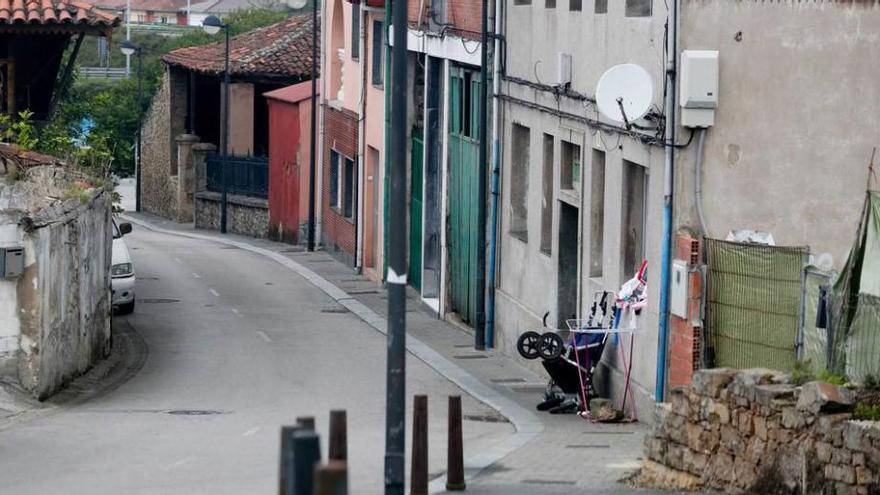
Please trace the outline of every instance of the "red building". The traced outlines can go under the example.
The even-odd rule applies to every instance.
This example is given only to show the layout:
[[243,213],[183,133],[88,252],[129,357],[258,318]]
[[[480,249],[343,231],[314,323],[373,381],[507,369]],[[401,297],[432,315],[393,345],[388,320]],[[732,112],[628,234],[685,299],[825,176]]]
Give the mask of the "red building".
[[309,194],[309,176],[311,109],[311,82],[307,81],[263,94],[268,104],[269,116],[269,193],[268,199],[269,211],[269,237],[278,240],[295,243],[304,241],[307,233]]

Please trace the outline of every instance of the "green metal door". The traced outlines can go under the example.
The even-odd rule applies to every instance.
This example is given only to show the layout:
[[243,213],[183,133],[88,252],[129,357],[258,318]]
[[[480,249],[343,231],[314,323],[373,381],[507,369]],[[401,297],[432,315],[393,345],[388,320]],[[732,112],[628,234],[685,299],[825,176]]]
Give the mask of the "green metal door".
[[409,245],[409,257],[408,278],[411,286],[420,291],[421,287],[422,276],[423,194],[423,130],[415,127],[412,131],[411,160],[411,173],[410,222]]
[[467,322],[474,322],[476,314],[477,247],[476,242],[479,225],[478,216],[478,144],[477,136],[479,117],[478,99],[479,95],[479,73],[454,66],[450,69],[449,169],[449,189],[448,244],[450,263],[451,300],[453,309]]

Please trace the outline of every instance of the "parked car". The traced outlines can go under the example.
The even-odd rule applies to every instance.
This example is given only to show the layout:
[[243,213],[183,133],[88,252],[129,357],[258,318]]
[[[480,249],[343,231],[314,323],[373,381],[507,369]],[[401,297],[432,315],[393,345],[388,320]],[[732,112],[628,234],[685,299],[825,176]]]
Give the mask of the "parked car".
[[132,261],[123,236],[133,231],[130,223],[117,224],[115,218],[112,222],[113,235],[112,250],[111,284],[112,290],[112,305],[117,314],[128,314],[134,311],[135,305],[135,282],[136,278]]

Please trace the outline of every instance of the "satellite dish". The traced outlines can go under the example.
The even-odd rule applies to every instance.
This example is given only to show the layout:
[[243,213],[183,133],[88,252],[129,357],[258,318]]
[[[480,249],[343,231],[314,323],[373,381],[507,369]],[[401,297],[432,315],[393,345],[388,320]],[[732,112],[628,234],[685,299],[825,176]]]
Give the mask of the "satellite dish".
[[613,121],[628,124],[641,118],[650,110],[653,99],[653,84],[650,74],[639,65],[627,63],[614,66],[607,70],[600,78],[596,90],[597,105],[601,114]]
[[284,3],[285,3],[291,8],[294,10],[298,10],[302,9],[308,4],[308,0],[285,0]]

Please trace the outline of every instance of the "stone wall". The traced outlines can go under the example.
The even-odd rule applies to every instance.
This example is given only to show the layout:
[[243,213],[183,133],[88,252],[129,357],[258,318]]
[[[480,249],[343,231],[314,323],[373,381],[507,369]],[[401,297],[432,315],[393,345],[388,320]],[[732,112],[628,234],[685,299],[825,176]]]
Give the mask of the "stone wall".
[[[269,219],[268,200],[238,195],[227,195],[227,232],[262,238],[268,237]],[[203,191],[195,194],[195,227],[204,229],[219,230],[220,226],[220,203],[221,193]]]
[[799,387],[791,383],[788,375],[761,369],[734,371],[726,369],[701,370],[695,374],[692,386],[672,389],[670,402],[656,405],[654,430],[645,441],[646,460],[639,479],[641,484],[670,489],[713,489],[733,493],[804,493],[863,494],[880,493],[877,475],[880,471],[880,422],[853,421],[850,411],[854,397],[854,392],[825,383],[813,382]]
[[64,199],[69,177],[57,166],[29,170],[27,179],[5,187],[0,182],[0,242],[23,246],[25,254],[25,273],[16,279],[0,279],[0,322],[4,323],[4,343],[0,361],[5,361],[2,373],[16,377],[23,388],[38,399],[45,399],[109,354],[111,339],[110,267],[112,258],[111,210],[112,198],[103,189],[94,189],[87,196]]
[[158,89],[145,116],[142,133],[141,167],[142,193],[141,201],[143,210],[178,221],[188,221],[192,217],[180,212],[178,196],[178,156],[175,138],[184,132],[185,117],[187,113],[186,98],[186,73],[169,69],[165,73]]

